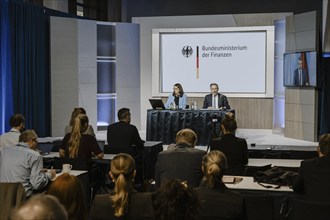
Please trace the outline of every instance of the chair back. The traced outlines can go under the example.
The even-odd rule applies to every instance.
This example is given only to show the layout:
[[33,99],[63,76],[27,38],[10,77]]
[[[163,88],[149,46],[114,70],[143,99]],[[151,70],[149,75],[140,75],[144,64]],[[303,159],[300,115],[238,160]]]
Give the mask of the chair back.
[[12,211],[22,203],[26,199],[25,190],[21,183],[0,183],[0,219],[4,219],[5,220],[9,219],[10,216]]
[[287,219],[291,220],[312,219],[324,220],[328,220],[330,216],[330,203],[323,203],[312,201],[300,199],[293,198],[290,202],[291,205],[288,207],[290,207],[287,214]]

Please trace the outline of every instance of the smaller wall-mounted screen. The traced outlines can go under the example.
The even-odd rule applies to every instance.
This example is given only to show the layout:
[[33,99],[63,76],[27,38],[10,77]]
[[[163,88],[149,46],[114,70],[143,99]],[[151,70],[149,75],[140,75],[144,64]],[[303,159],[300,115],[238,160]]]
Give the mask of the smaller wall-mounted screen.
[[297,87],[317,87],[317,53],[314,51],[310,51],[308,52],[302,52],[288,53],[284,54],[284,67],[283,74],[284,78],[283,81],[285,86],[290,87],[288,86]]

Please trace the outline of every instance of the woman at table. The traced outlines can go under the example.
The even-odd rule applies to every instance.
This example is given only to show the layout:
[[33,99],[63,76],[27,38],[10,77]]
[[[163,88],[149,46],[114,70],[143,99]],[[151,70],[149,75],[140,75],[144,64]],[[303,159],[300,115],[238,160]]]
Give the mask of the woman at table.
[[[84,108],[80,107],[78,108],[74,108],[73,112],[72,112],[70,121],[68,126],[65,127],[65,135],[72,132],[72,130],[75,118],[80,114],[85,114],[86,116],[86,112]],[[95,136],[94,130],[92,126],[90,124],[84,133],[89,134]]]
[[237,123],[232,113],[226,114],[224,119],[222,120],[221,124],[222,136],[219,138],[211,140],[210,149],[213,150],[218,150],[224,153],[226,156],[228,164],[227,175],[243,175],[244,173],[245,167],[248,163],[248,150],[247,143],[245,139],[236,137],[235,132],[237,128]]
[[134,180],[136,172],[135,167],[135,163],[133,157],[127,154],[121,153],[116,155],[111,162],[109,174],[115,185],[113,192],[110,193],[110,195],[96,195],[92,208],[91,213],[91,219],[94,220],[125,219],[153,219],[153,212],[151,198],[151,193],[139,193],[134,190]]
[[185,109],[187,104],[187,97],[183,90],[183,88],[181,84],[179,83],[175,83],[173,87],[173,93],[169,95],[169,96],[165,105],[165,108],[168,109],[174,108],[174,106],[180,109]]
[[222,182],[222,178],[227,168],[227,161],[225,155],[219,151],[215,150],[210,152],[203,157],[202,164],[202,168],[204,175],[201,186],[195,189],[199,196],[201,202],[201,206],[200,219],[232,219],[230,220],[239,219],[244,219],[245,215],[243,197],[238,193],[234,191],[228,189],[224,183]]
[[96,138],[93,136],[85,133],[89,126],[88,121],[89,123],[88,117],[84,114],[79,114],[74,121],[72,132],[65,135],[65,136],[60,147],[59,152],[60,157],[75,158],[80,158],[88,160],[92,158],[92,152],[97,158],[102,159],[104,155],[97,142]]
[[63,173],[54,180],[47,191],[46,193],[54,196],[58,198],[60,202],[65,208],[68,214],[68,220],[88,220],[87,210],[85,202],[86,202],[82,185],[79,179],[76,177],[67,173]]

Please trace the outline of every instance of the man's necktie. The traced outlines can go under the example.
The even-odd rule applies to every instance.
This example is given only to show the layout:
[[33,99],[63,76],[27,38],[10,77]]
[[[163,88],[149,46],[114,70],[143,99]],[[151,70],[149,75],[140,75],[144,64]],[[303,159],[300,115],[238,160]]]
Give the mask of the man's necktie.
[[216,108],[216,100],[214,95],[213,98],[213,108]]

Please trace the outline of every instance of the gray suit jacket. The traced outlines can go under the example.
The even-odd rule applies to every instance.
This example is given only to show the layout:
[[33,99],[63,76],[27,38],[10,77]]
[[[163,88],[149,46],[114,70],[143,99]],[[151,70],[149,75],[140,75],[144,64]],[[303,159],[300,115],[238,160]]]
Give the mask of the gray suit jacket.
[[189,147],[186,143],[179,143],[174,149],[170,149],[159,153],[157,162],[156,167],[156,172],[155,176],[156,186],[159,187],[165,181],[169,179],[179,179],[183,181],[187,181],[189,185],[194,187],[199,186],[203,176],[201,168],[202,164],[202,157],[207,153],[201,150]]

